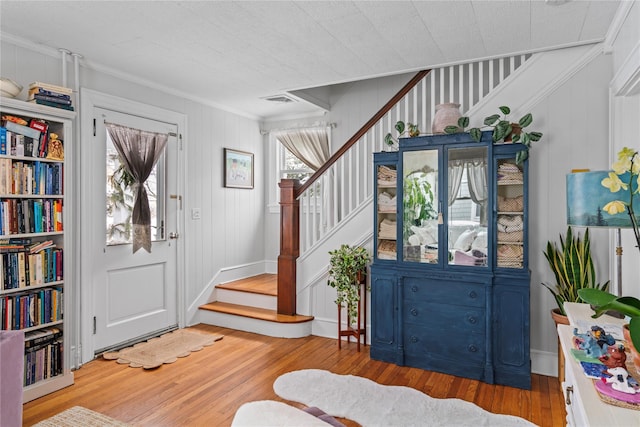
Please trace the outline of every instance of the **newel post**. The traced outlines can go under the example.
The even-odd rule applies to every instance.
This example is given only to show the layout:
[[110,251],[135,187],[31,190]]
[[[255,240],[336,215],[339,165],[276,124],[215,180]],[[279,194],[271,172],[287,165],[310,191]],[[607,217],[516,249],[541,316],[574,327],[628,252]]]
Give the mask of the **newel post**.
[[280,253],[278,257],[278,272],[277,276],[278,284],[277,310],[278,314],[292,315],[296,314],[296,264],[299,253],[299,202],[295,196],[295,190],[299,185],[299,181],[294,179],[282,179],[279,184],[280,190]]

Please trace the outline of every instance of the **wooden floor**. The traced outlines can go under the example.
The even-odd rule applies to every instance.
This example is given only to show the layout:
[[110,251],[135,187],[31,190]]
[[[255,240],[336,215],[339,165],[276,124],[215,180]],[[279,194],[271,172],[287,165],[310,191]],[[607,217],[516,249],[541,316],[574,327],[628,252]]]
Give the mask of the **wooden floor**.
[[296,339],[274,338],[207,325],[196,325],[197,330],[224,335],[222,340],[172,364],[148,371],[100,359],[89,362],[75,372],[75,384],[24,405],[24,425],[29,426],[73,406],[79,405],[136,426],[229,426],[238,407],[245,402],[268,399],[282,401],[274,392],[272,386],[277,376],[293,370],[312,368],[324,369],[340,374],[352,374],[366,377],[382,384],[407,386],[415,388],[437,398],[460,398],[473,402],[491,412],[521,416],[540,426],[565,426],[565,413],[562,394],[556,377],[532,375],[533,389],[528,391],[503,386],[495,386],[467,379],[371,360],[368,346],[358,353],[355,342],[344,344],[339,351],[336,340],[314,336]]

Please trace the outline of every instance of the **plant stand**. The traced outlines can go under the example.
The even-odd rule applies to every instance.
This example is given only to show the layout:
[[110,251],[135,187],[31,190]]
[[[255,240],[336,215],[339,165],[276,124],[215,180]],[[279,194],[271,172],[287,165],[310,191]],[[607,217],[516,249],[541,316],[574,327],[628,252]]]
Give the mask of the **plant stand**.
[[363,280],[360,281],[358,308],[358,315],[357,322],[355,327],[351,326],[352,324],[350,315],[347,312],[347,328],[342,330],[341,316],[342,306],[338,305],[338,341],[339,349],[341,349],[341,337],[346,336],[349,343],[351,336],[356,338],[358,353],[360,350],[360,336],[364,338],[363,343],[366,347],[366,311],[367,307],[366,300],[366,276],[363,276]]

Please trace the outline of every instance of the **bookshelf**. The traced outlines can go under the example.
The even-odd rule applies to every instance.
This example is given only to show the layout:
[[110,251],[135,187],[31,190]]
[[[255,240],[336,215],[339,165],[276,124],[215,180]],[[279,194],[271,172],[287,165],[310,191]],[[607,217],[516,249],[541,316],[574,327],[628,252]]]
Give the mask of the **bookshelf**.
[[[71,311],[73,266],[71,262],[73,251],[71,203],[72,185],[72,140],[74,112],[52,107],[1,97],[0,102],[2,120],[0,132],[0,330],[23,330],[25,334],[25,363],[23,401],[27,402],[72,384],[70,324]],[[19,122],[4,119],[8,115],[25,121]],[[52,139],[57,151],[51,156]],[[64,157],[58,150],[61,142],[64,150]]]

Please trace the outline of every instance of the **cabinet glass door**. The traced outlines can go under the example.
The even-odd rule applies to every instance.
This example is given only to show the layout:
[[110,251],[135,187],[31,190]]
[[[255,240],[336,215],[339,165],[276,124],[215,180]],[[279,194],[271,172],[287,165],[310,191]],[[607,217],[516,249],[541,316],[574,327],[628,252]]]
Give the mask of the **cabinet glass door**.
[[497,221],[496,225],[497,239],[497,268],[513,268],[520,269],[524,267],[524,237],[525,229],[524,200],[524,174],[522,165],[517,165],[514,158],[506,158],[497,160],[496,174],[497,192]]
[[439,154],[438,150],[419,150],[402,152],[403,172],[402,180],[403,184],[403,228],[402,232],[403,256],[403,261],[438,264],[438,184]]
[[488,154],[487,147],[450,148],[447,152],[447,202],[448,258],[449,264],[488,267],[488,234],[487,229],[488,207]]
[[376,173],[377,181],[377,240],[378,244],[377,251],[377,259],[396,260],[397,208],[396,188],[397,182],[397,175],[396,164],[391,165],[378,165]]

